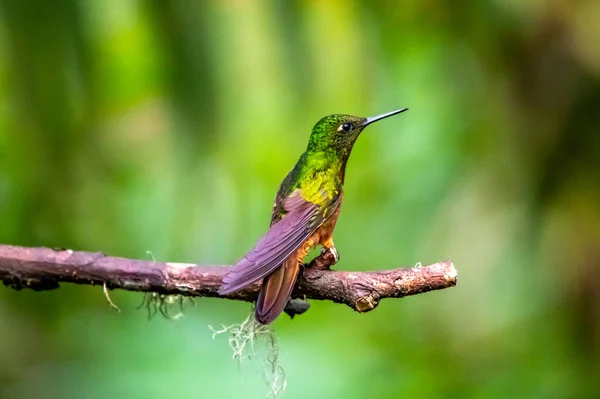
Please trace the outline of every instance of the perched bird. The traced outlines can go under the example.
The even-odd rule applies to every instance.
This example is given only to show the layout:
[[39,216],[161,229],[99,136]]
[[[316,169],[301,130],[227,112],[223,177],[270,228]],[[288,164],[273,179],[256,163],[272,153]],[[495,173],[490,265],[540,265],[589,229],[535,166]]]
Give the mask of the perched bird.
[[365,118],[340,114],[331,115],[323,118],[314,126],[306,151],[302,154],[299,160],[283,181],[276,196],[269,230],[243,258],[236,263],[231,271],[225,275],[219,293],[223,295],[237,291],[259,280],[263,279],[255,309],[255,316],[258,323],[267,324],[275,320],[285,307],[291,295],[304,258],[310,250],[320,244],[323,252],[331,251],[336,263],[339,257],[332,239],[332,234],[339,215],[341,205],[346,164],[354,144],[362,130],[371,123],[404,112],[407,108],[397,110],[373,117]]

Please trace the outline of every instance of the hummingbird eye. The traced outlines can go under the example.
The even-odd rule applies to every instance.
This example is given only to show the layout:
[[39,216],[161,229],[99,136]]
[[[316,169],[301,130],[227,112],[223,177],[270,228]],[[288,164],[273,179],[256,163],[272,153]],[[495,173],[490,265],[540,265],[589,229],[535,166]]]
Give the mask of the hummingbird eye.
[[343,123],[338,129],[338,131],[343,130],[343,131],[348,132],[351,130],[352,130],[353,126],[351,123]]

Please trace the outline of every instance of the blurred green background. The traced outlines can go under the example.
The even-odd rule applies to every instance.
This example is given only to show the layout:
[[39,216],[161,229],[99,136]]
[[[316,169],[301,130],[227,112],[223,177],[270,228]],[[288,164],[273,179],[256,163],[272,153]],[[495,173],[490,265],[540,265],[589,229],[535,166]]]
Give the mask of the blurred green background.
[[[241,257],[267,228],[277,186],[305,148],[312,125],[325,114],[346,113],[368,116],[407,106],[410,112],[370,127],[358,141],[347,169],[344,207],[334,236],[344,270],[370,270],[452,259],[460,274],[458,287],[401,300],[384,300],[375,312],[360,315],[343,306],[313,301],[309,313],[291,320],[285,315],[274,324],[288,381],[284,398],[447,397],[474,398],[600,398],[600,4],[597,0],[561,1],[528,0],[447,2],[441,1],[182,1],[80,0],[31,1],[1,0],[0,5],[0,244],[63,247],[147,259],[149,250],[158,260],[227,264]],[[60,290],[38,293],[0,288],[0,398],[64,398],[263,397],[267,391],[258,361],[237,367],[224,336],[213,340],[208,326],[241,322],[250,311],[250,304],[200,298],[177,322],[158,317],[148,321],[145,310],[135,310],[143,295],[115,290],[111,298],[124,310],[120,315],[108,307],[100,287],[64,285]]]

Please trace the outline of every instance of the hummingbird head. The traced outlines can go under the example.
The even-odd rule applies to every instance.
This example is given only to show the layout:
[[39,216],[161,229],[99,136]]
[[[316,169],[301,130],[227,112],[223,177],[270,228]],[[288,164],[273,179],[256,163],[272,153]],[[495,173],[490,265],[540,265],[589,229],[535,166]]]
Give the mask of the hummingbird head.
[[327,116],[321,119],[314,127],[309,140],[308,151],[312,151],[316,152],[323,151],[333,151],[339,155],[344,156],[348,156],[356,140],[364,128],[372,123],[408,110],[408,108],[404,108],[376,116],[366,118],[342,114],[336,114]]

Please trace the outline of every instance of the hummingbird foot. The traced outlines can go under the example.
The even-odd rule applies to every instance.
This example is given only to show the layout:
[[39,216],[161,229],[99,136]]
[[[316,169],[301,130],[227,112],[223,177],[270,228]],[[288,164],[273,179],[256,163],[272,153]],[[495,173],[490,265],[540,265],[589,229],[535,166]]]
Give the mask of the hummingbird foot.
[[321,252],[321,255],[324,256],[328,253],[326,252],[330,252],[334,259],[331,265],[336,264],[339,260],[339,255],[337,249],[333,246],[332,246],[328,248],[323,248]]
[[334,245],[329,247],[323,247],[321,251],[321,255],[313,259],[309,264],[304,266],[303,273],[304,278],[308,281],[313,281],[323,276],[323,272],[330,270],[330,267],[339,261],[339,255]]

